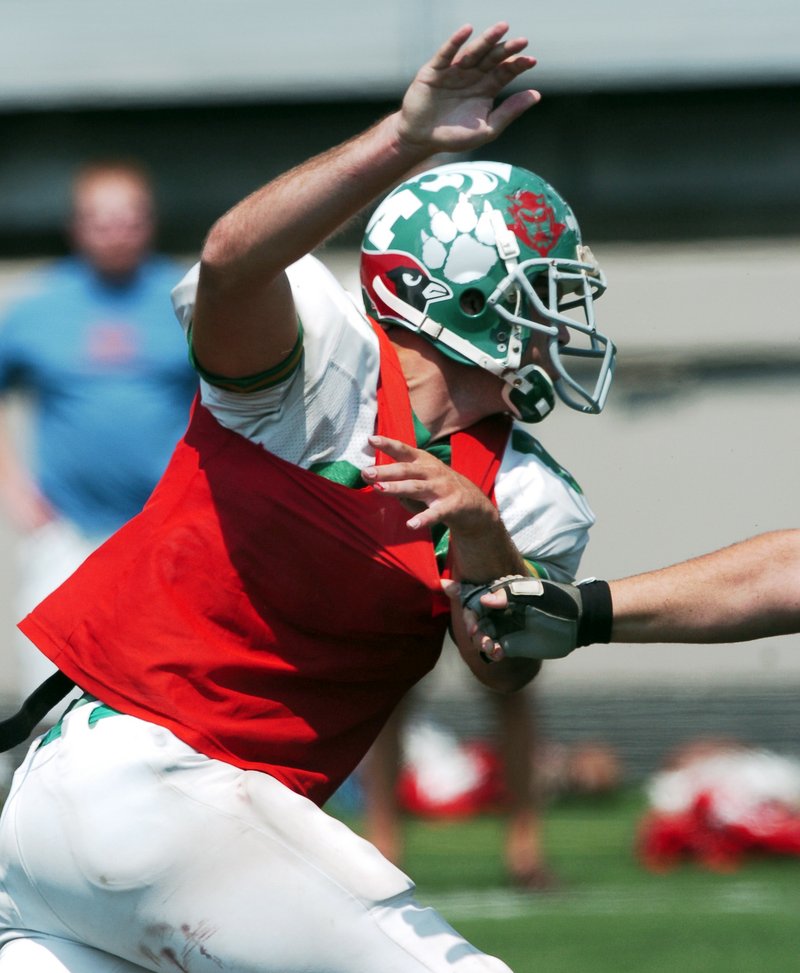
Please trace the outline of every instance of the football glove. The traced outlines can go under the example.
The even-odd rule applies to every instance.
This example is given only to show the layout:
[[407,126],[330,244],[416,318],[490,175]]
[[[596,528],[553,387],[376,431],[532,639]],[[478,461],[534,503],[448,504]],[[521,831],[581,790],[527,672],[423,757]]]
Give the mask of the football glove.
[[[589,579],[576,585],[560,583],[532,577],[512,576],[489,584],[478,586],[461,584],[461,600],[463,607],[475,613],[480,630],[501,646],[507,658],[549,659],[563,658],[580,646],[610,641],[612,616],[610,591],[607,582]],[[481,603],[481,595],[500,590],[505,591],[508,603],[505,609],[491,609]]]

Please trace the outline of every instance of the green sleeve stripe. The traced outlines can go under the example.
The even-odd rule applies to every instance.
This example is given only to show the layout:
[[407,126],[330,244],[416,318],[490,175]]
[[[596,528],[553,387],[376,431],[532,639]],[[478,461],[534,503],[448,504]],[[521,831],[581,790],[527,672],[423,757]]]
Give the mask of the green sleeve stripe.
[[200,376],[211,385],[225,390],[246,393],[257,392],[280,384],[293,374],[299,366],[303,351],[303,332],[302,323],[298,321],[298,337],[289,355],[277,365],[262,372],[249,376],[233,378],[218,375],[204,369],[197,360],[192,345],[190,328],[187,335],[190,362]]
[[544,566],[537,562],[524,557],[524,559],[526,564],[531,575],[538,578],[547,579],[549,578],[548,572]]

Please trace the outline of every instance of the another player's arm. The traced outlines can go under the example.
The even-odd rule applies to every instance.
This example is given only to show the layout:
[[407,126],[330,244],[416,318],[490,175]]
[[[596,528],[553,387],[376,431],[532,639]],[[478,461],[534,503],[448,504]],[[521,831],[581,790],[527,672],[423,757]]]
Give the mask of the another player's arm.
[[800,631],[800,528],[766,533],[673,566],[610,583],[613,612],[612,640],[616,642],[713,642],[742,641]]
[[619,580],[572,586],[544,582],[537,590],[525,591],[526,585],[502,586],[482,594],[463,592],[480,617],[468,615],[475,646],[494,659],[502,659],[510,652],[526,657],[563,656],[579,646],[597,642],[662,643],[714,643],[743,641],[800,632],[800,529],[791,529],[766,533],[679,564]]
[[374,199],[439,151],[465,151],[490,141],[540,97],[533,91],[517,91],[495,107],[494,99],[506,85],[535,64],[535,59],[520,53],[528,45],[526,39],[503,40],[508,25],[500,22],[469,42],[472,28],[465,26],[455,33],[417,74],[404,97],[401,108],[356,137],[287,172],[243,200],[213,225],[203,249],[193,328],[193,346],[197,360],[206,371],[234,378],[270,370],[286,359],[297,341],[297,321],[285,268],[314,249]]

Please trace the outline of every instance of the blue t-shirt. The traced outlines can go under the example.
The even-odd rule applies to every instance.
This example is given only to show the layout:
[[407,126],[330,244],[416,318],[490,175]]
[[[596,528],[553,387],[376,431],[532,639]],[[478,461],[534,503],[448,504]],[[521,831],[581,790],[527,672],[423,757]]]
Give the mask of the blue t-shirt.
[[189,364],[184,336],[174,319],[169,292],[184,272],[179,265],[163,257],[152,257],[127,284],[116,286],[103,281],[79,258],[66,258],[36,276],[28,295],[8,309],[0,323],[0,392],[15,388],[32,394],[32,464],[39,487],[56,510],[90,536],[112,533],[140,510],[163,471],[175,445],[185,429],[198,378]]

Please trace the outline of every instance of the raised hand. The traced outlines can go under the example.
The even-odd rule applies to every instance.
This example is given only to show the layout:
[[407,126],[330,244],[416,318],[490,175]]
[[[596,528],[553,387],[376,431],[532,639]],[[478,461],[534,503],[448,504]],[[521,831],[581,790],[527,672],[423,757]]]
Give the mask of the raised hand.
[[521,53],[529,42],[524,38],[504,40],[509,25],[500,21],[469,42],[473,29],[467,24],[454,33],[429,62],[420,69],[404,96],[399,122],[399,135],[407,144],[428,146],[433,151],[461,151],[474,148],[494,139],[513,121],[540,99],[539,92],[530,89],[515,92],[495,107],[495,99],[508,84],[536,64],[536,58]]
[[297,339],[297,313],[284,272],[287,267],[316,248],[368,204],[441,151],[466,151],[492,140],[540,97],[534,90],[516,92],[495,106],[496,97],[507,84],[535,65],[535,59],[521,53],[527,45],[527,39],[503,40],[509,25],[500,22],[471,41],[472,27],[466,26],[457,31],[419,71],[406,92],[402,107],[355,137],[299,165],[244,198],[213,225],[204,245],[192,331],[194,353],[208,371],[231,377],[253,375],[281,364]]

